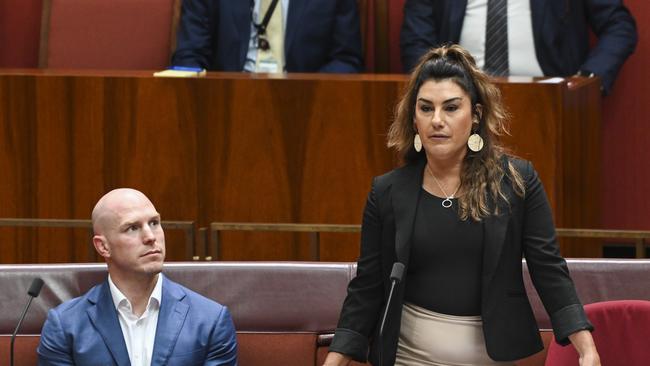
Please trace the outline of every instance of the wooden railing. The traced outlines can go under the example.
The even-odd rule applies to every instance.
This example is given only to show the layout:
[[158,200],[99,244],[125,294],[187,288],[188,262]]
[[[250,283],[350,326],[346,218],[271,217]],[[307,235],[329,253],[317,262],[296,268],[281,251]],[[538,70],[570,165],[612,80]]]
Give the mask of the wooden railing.
[[[71,219],[44,219],[22,218],[0,218],[0,227],[22,227],[41,228],[45,227],[52,228],[83,229],[87,230],[89,250],[88,261],[93,263],[96,259],[95,254],[95,250],[92,244],[93,231],[91,220]],[[196,228],[194,222],[190,221],[169,221],[163,220],[162,224],[165,229],[183,230],[185,238],[185,255],[188,260],[194,257],[195,235]]]
[[309,233],[309,250],[312,261],[320,261],[320,234],[325,232],[350,233],[360,232],[360,225],[313,224],[277,223],[210,223],[210,241],[209,248],[206,248],[206,260],[217,260],[219,251],[220,241],[220,232],[225,231],[255,231],[278,232],[305,232]]
[[[309,251],[311,260],[320,261],[321,233],[358,233],[361,229],[361,225],[315,224],[275,223],[230,223],[220,222],[211,223],[209,228],[198,228],[198,239],[195,234],[197,229],[194,221],[162,221],[164,229],[183,230],[185,238],[185,259],[190,260],[218,260],[221,243],[221,233],[225,231],[272,232],[280,232],[309,233]],[[590,229],[577,229],[557,228],[557,237],[580,238],[621,239],[635,243],[635,258],[645,258],[645,250],[650,240],[650,231],[612,230]],[[96,261],[95,251],[92,245],[92,238],[93,234],[91,220],[65,219],[0,218],[0,227],[29,227],[36,228],[41,227],[79,229],[87,229],[89,252],[88,262]],[[195,248],[199,248],[198,252],[206,253],[204,258],[198,255]]]
[[621,239],[633,241],[635,246],[635,258],[645,258],[645,248],[650,238],[650,231],[617,230],[587,229],[578,229],[558,228],[556,229],[558,237],[585,238],[616,239]]
[[[328,232],[340,232],[357,233],[361,231],[361,225],[302,224],[282,223],[210,223],[210,236],[209,245],[207,245],[207,239],[205,251],[206,255],[206,260],[217,260],[221,243],[220,233],[224,231],[246,231],[269,232],[305,232],[309,233],[309,246],[312,260],[316,261],[320,261],[320,234]],[[635,245],[635,258],[645,258],[645,248],[650,238],[650,231],[611,230],[591,229],[576,229],[556,228],[557,237],[580,238],[623,239],[633,241]]]

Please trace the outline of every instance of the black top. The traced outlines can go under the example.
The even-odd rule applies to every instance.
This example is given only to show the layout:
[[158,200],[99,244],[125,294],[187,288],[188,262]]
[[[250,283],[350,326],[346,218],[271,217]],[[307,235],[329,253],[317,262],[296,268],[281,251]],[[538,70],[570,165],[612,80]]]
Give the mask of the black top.
[[[522,253],[540,299],[549,315],[556,341],[563,345],[569,344],[569,335],[584,329],[593,329],[586,316],[557,244],[551,208],[538,175],[530,162],[507,156],[500,160],[506,173],[499,186],[506,199],[486,200],[488,212],[494,212],[499,207],[499,215],[490,214],[481,221],[483,253],[481,275],[481,317],[487,352],[493,360],[507,361],[520,359],[545,349],[526,293],[522,271]],[[351,282],[329,350],[347,355],[358,361],[365,362],[369,357],[373,365],[378,365],[378,356],[381,351],[386,364],[393,364],[396,356],[405,291],[411,285],[405,277],[393,292],[381,343],[378,336],[378,325],[384,313],[391,283],[390,274],[393,263],[400,262],[409,267],[418,259],[411,254],[417,207],[422,191],[422,185],[426,159],[422,158],[374,179],[363,214],[360,257],[357,263],[356,275]],[[523,178],[526,195],[518,195],[514,190],[508,165],[512,166]]]
[[415,305],[443,314],[466,316],[480,314],[481,296],[481,281],[483,249],[483,231],[481,223],[471,220],[462,221],[458,215],[458,200],[453,198],[451,208],[444,208],[442,204],[443,198],[434,196],[422,189],[418,203],[414,226],[410,258],[407,274],[405,300]]

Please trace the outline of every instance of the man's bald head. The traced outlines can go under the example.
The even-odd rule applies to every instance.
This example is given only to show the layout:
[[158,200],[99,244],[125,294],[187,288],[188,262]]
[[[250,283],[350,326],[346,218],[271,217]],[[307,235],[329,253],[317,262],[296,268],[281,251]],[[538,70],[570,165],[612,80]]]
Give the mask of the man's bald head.
[[99,255],[106,260],[109,274],[116,284],[142,280],[143,276],[151,279],[162,270],[165,254],[165,240],[159,214],[149,199],[142,193],[136,190],[127,188],[121,188],[110,191],[99,200],[93,209],[92,218],[94,233],[93,244]]
[[146,204],[153,205],[149,199],[141,192],[137,190],[129,188],[119,188],[110,191],[99,199],[94,208],[91,215],[93,228],[95,235],[102,235],[105,229],[117,219],[118,213],[130,207]]

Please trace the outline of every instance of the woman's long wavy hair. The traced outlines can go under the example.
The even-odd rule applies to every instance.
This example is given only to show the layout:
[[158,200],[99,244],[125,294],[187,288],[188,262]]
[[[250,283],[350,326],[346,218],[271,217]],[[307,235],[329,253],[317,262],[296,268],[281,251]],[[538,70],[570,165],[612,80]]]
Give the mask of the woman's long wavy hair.
[[404,93],[397,105],[395,113],[395,120],[389,128],[387,146],[396,150],[399,159],[406,164],[427,158],[424,151],[417,153],[412,145],[415,133],[414,121],[417,95],[421,87],[426,81],[452,80],[470,96],[473,114],[479,117],[479,129],[474,129],[484,140],[483,150],[476,153],[468,150],[461,171],[461,186],[464,193],[459,199],[459,215],[462,220],[472,219],[478,221],[492,214],[499,215],[499,200],[509,202],[500,183],[507,174],[515,193],[523,197],[525,189],[523,179],[509,161],[505,168],[502,158],[508,151],[498,142],[501,135],[508,134],[507,125],[508,116],[503,105],[499,89],[491,82],[486,74],[477,68],[474,58],[463,48],[457,45],[449,45],[433,49],[424,55],[412,73]]

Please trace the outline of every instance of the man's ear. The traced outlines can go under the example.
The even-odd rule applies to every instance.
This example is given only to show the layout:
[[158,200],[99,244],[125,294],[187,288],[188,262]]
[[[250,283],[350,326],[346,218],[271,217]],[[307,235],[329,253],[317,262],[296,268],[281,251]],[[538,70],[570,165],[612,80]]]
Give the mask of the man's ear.
[[93,244],[95,248],[99,255],[105,258],[109,258],[110,256],[110,248],[106,239],[105,236],[101,235],[94,235],[92,241],[93,239]]

